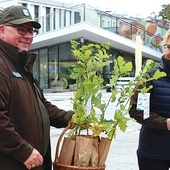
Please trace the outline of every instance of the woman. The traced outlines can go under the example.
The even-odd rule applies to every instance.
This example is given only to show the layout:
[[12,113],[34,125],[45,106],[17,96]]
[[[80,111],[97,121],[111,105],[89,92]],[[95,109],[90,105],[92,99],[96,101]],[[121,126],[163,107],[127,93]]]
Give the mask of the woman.
[[159,170],[168,170],[170,167],[170,30],[168,30],[164,37],[163,43],[164,51],[163,55],[160,61],[161,67],[155,69],[152,71],[156,71],[156,69],[159,69],[167,74],[167,76],[154,81],[148,82],[154,87],[149,91],[150,95],[150,110],[149,117],[146,119],[143,118],[143,111],[138,109],[137,108],[138,93],[137,90],[132,97],[130,103],[132,106],[129,112],[130,116],[135,119],[138,123],[142,124],[140,132],[139,141],[139,145],[137,150],[138,164],[140,170],[152,170],[150,169]]

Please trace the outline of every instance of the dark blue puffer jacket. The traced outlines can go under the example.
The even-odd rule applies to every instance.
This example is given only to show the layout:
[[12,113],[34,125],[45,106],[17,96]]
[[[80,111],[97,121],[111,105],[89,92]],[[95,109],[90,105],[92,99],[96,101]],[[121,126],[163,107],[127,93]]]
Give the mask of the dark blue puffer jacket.
[[[138,156],[141,157],[149,159],[168,160],[170,160],[170,131],[166,130],[162,130],[149,128],[144,126],[143,125],[140,132],[139,145],[137,152]],[[161,64],[163,68],[163,69],[167,74],[167,76],[151,82],[153,86],[153,88],[151,94],[150,111],[158,114],[166,118],[170,118],[170,68],[168,68],[165,64],[163,60],[161,60]],[[161,68],[155,68],[154,72],[155,70]]]

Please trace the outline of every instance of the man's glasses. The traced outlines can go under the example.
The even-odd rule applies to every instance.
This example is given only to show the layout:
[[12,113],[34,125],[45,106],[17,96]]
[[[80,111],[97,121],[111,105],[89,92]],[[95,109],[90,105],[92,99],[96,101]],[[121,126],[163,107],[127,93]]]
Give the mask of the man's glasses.
[[31,29],[29,29],[23,26],[19,26],[10,24],[4,24],[4,26],[8,26],[13,27],[18,29],[18,33],[21,35],[25,35],[28,31],[32,37],[35,37],[37,34],[38,33],[37,30]]
[[170,51],[170,44],[164,44],[163,46],[165,49],[169,49]]

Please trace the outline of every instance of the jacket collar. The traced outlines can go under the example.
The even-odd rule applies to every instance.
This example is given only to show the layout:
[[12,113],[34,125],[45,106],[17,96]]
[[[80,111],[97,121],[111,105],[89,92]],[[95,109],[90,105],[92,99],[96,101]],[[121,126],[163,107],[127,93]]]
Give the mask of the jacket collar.
[[170,76],[170,61],[165,59],[164,54],[161,59],[160,63],[163,68],[163,72],[164,70],[169,78]]
[[31,73],[32,73],[33,67],[34,62],[36,58],[36,54],[28,52],[29,51],[24,51],[18,50],[20,49],[7,43],[0,39],[0,45],[1,43],[0,50],[0,54],[2,50],[2,52],[4,57],[8,58],[11,61],[24,68],[25,68],[25,70]]

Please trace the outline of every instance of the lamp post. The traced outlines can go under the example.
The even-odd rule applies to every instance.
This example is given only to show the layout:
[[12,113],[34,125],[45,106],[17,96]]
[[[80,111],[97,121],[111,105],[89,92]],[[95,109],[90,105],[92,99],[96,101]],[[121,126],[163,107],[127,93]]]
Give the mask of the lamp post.
[[142,45],[143,43],[141,38],[138,34],[138,36],[136,36],[136,41],[135,56],[135,66],[136,68],[135,73],[135,77],[139,75],[141,70],[142,64]]

